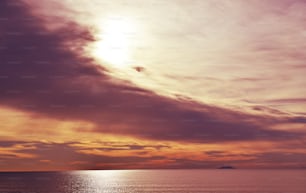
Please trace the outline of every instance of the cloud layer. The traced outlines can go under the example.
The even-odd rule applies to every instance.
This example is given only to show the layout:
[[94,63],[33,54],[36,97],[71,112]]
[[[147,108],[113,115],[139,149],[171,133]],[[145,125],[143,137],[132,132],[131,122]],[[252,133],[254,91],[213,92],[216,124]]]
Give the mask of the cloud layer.
[[[282,124],[288,124],[305,123],[305,117],[278,117],[266,115],[252,115],[247,113],[206,104],[200,103],[188,98],[172,98],[158,95],[152,91],[140,88],[127,81],[121,80],[111,77],[106,69],[89,57],[83,49],[86,44],[95,41],[89,29],[67,19],[58,22],[57,18],[38,16],[31,12],[31,7],[25,3],[2,0],[0,4],[0,39],[1,43],[0,52],[1,63],[0,86],[0,106],[20,110],[38,117],[48,117],[59,120],[86,121],[94,124],[93,128],[85,131],[100,134],[111,134],[121,136],[130,136],[143,139],[166,141],[175,141],[185,143],[220,143],[254,141],[276,141],[302,139],[306,136],[300,131],[276,130],[275,126]],[[95,167],[106,168],[114,168],[118,162],[120,168],[129,167],[129,163],[148,162],[167,159],[161,156],[142,157],[138,156],[131,156],[119,157],[85,154],[72,148],[68,142],[61,144],[50,144],[36,143],[31,147],[20,150],[18,156],[38,155],[42,163],[57,157],[60,151],[58,162],[68,162],[87,163],[86,168],[91,164]],[[122,150],[121,148],[132,150],[142,150],[148,146],[134,146],[106,148],[102,151]],[[198,165],[188,160],[176,160],[180,163],[176,167]],[[11,146],[13,142],[2,142],[1,148]],[[13,159],[11,155],[1,154],[2,158],[6,160]],[[32,128],[33,133],[41,128]],[[154,145],[150,147],[163,148]],[[154,167],[150,163],[147,167]],[[62,169],[65,167],[57,166]]]

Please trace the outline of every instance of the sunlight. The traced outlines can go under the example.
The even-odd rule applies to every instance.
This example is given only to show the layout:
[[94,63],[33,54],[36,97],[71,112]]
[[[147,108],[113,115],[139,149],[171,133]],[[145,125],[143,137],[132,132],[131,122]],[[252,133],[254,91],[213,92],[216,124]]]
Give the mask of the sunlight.
[[131,37],[136,31],[136,27],[135,23],[130,20],[121,18],[109,18],[99,26],[101,32],[97,36],[99,40],[94,46],[93,54],[98,58],[114,67],[118,67],[120,68],[128,66],[131,59],[131,50],[130,46],[131,42]]

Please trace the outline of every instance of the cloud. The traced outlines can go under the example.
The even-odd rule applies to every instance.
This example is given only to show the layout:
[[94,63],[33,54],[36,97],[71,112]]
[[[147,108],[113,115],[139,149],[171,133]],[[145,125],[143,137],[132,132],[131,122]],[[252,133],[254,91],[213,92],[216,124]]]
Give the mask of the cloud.
[[253,161],[254,165],[262,166],[262,167],[279,168],[304,168],[306,167],[305,163],[306,157],[306,153],[284,152],[276,152],[270,151],[272,152],[265,152],[257,155],[257,156]]
[[281,111],[277,109],[272,108],[267,106],[259,105],[253,105],[255,106],[251,106],[252,110],[262,112],[269,113],[275,115],[286,115],[288,116],[289,114],[285,112]]
[[[1,1],[0,12],[1,23],[0,28],[2,32],[0,36],[2,48],[0,49],[1,67],[0,95],[1,105],[12,107],[43,116],[52,117],[61,120],[84,120],[94,123],[95,127],[92,132],[134,136],[148,139],[182,141],[204,143],[256,140],[279,140],[300,138],[300,133],[272,130],[268,129],[279,120],[269,117],[250,115],[245,113],[200,103],[186,99],[176,99],[160,96],[151,91],[136,87],[129,82],[116,79],[109,76],[106,69],[84,54],[81,47],[94,40],[88,29],[70,21],[64,19],[60,21],[50,19],[49,21],[65,23],[61,27],[50,30],[45,26],[53,23],[46,24],[44,18],[31,15],[29,7],[24,4],[10,4],[8,0]],[[31,18],[30,22],[26,22],[24,18]]]
[[[298,169],[306,167],[305,163],[306,157],[306,153],[297,153],[275,152],[266,152],[268,153],[249,155],[249,159],[244,160],[238,157],[236,159],[224,160],[203,160],[181,159],[175,159],[175,161],[167,166],[170,168],[193,168],[197,169],[202,168],[218,168],[224,164],[233,166],[239,168],[273,168],[277,169],[282,168],[294,168]],[[226,158],[226,156],[222,158]]]
[[143,67],[139,66],[136,66],[132,68],[134,69],[138,72],[144,72],[146,69]]
[[[7,148],[7,154],[1,153],[0,160],[0,170],[36,170],[87,169],[125,169],[129,168],[133,169],[148,168],[217,168],[225,164],[234,166],[240,168],[305,168],[306,152],[294,152],[289,149],[281,151],[265,150],[267,151],[242,153],[223,150],[214,150],[202,152],[205,157],[191,156],[182,156],[176,153],[174,154],[161,153],[153,154],[151,149],[146,149],[145,144],[143,148],[133,149],[136,151],[127,154],[123,153],[121,149],[113,149],[110,153],[108,149],[98,148],[102,145],[116,146],[117,143],[101,142],[89,147],[82,143],[78,142],[65,142],[59,143],[51,142],[29,141],[4,141],[1,143],[10,144]],[[130,147],[134,144],[122,143],[120,147]],[[93,153],[100,149],[100,154]],[[0,147],[0,152],[4,150],[3,147]]]
[[288,118],[288,122],[291,123],[301,123],[306,124],[306,118],[301,116],[302,117],[298,117]]
[[281,103],[286,104],[297,103],[301,104],[299,103],[305,104],[306,102],[306,98],[284,98],[280,99],[276,99],[267,101],[270,103],[278,103],[283,104]]
[[[16,148],[11,148],[8,155],[3,155],[1,152],[0,159],[0,170],[23,170],[27,167],[27,170],[39,170],[82,169],[106,169],[117,168],[115,169],[124,168],[141,168],[146,163],[148,168],[155,166],[151,162],[157,160],[165,160],[167,157],[159,156],[149,156],[148,154],[140,156],[136,154],[134,155],[107,155],[108,150],[104,151],[104,155],[99,155],[84,153],[80,151],[87,148],[82,147],[80,143],[76,142],[64,143],[50,143],[35,141],[28,142],[26,141],[6,141],[7,144],[11,144]],[[20,145],[32,146],[32,148],[19,148]],[[26,157],[18,155],[32,155]],[[94,146],[91,150],[95,150]],[[73,146],[77,144],[78,146]]]
[[[137,150],[135,151],[142,150],[161,150],[164,148],[170,148],[170,146],[166,145],[147,145],[133,144],[129,144],[117,142],[99,142],[98,144],[103,147],[95,147],[96,150],[101,151],[108,151],[106,152],[115,151],[130,151]],[[87,148],[83,147],[82,148],[82,144],[74,144],[74,146],[80,147],[84,150],[89,150],[93,147],[89,147]]]

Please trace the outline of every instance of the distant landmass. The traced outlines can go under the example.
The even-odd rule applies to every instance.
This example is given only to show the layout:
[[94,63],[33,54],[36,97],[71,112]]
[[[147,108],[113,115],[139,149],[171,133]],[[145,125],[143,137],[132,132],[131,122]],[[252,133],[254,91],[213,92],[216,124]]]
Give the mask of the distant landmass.
[[217,169],[237,169],[235,167],[231,166],[222,166]]

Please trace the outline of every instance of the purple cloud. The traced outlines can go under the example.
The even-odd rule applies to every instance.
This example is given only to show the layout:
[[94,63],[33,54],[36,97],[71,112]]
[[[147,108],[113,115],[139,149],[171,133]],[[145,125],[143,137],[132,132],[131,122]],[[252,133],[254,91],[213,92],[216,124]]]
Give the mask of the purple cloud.
[[94,41],[89,30],[70,21],[60,21],[65,23],[64,27],[51,31],[46,29],[44,20],[33,16],[24,4],[11,4],[5,0],[0,2],[0,13],[1,23],[0,28],[2,32],[0,36],[2,46],[0,50],[1,65],[0,98],[2,106],[7,106],[29,112],[62,120],[83,120],[91,122],[96,125],[92,132],[117,134],[157,140],[166,140],[183,141],[203,143],[256,140],[274,140],[295,139],[303,136],[297,132],[269,130],[271,126],[282,121],[271,117],[256,116],[211,105],[203,104],[186,99],[173,99],[157,95],[152,91],[139,88],[126,81],[116,81],[106,74],[106,69],[97,64],[90,58],[84,55],[81,48],[89,42]]

